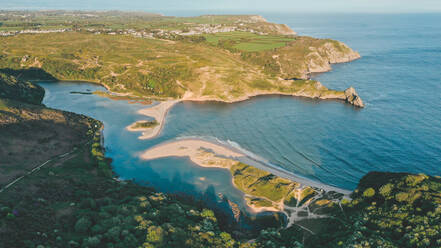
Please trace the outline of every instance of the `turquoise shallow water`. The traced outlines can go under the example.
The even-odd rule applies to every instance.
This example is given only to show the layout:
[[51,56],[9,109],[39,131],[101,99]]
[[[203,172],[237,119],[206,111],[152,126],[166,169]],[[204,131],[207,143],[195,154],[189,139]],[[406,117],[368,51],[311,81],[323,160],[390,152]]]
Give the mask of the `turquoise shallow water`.
[[353,85],[366,103],[366,109],[358,109],[340,102],[311,100],[299,98],[274,96],[258,97],[237,104],[179,102],[169,113],[165,128],[158,138],[148,141],[137,141],[138,134],[125,131],[124,127],[135,121],[145,118],[135,113],[143,106],[87,95],[70,95],[69,91],[93,90],[100,86],[81,84],[41,83],[49,93],[43,102],[49,106],[89,115],[103,121],[105,125],[105,144],[107,148],[107,155],[113,158],[116,172],[123,177],[149,181],[153,185],[169,191],[201,191],[212,190],[224,193],[233,199],[241,200],[241,194],[231,186],[228,172],[218,169],[199,168],[186,159],[170,158],[148,162],[139,160],[136,155],[149,147],[177,137],[201,137],[216,138],[255,154],[265,162],[302,176],[331,185],[347,189],[355,188],[359,179],[369,171],[421,172],[433,175],[441,175],[441,27],[441,15],[294,15],[265,13],[265,17],[271,21],[288,24],[301,35],[332,38],[343,41],[359,52],[363,58],[355,62],[334,66],[334,71],[316,76],[325,86],[341,90]]

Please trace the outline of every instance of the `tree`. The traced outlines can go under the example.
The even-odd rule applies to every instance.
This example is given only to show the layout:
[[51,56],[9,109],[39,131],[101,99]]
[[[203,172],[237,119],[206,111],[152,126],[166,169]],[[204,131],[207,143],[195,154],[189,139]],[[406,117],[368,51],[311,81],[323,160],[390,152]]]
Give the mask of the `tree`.
[[160,244],[163,242],[164,238],[164,233],[163,229],[159,226],[151,226],[148,228],[148,232],[146,237],[146,241],[150,243],[153,243]]
[[75,231],[79,233],[86,233],[89,229],[91,227],[92,223],[87,217],[82,217],[76,222],[75,227]]
[[363,196],[367,198],[370,198],[374,196],[375,194],[375,190],[373,188],[369,188],[367,189],[363,192]]

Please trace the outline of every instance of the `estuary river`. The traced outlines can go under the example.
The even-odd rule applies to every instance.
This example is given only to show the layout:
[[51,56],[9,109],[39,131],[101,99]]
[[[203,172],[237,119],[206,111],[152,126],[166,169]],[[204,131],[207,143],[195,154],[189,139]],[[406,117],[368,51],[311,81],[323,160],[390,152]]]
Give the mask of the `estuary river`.
[[270,165],[318,182],[350,190],[355,188],[360,178],[369,171],[384,171],[425,173],[433,175],[441,175],[441,30],[437,24],[441,23],[441,15],[362,15],[357,18],[351,15],[303,17],[280,14],[266,14],[268,20],[288,24],[301,35],[334,38],[345,42],[355,50],[359,51],[363,58],[355,62],[334,66],[334,71],[316,76],[326,87],[341,90],[353,85],[366,103],[366,108],[358,109],[340,102],[309,100],[301,98],[270,96],[258,97],[236,104],[181,102],[172,108],[166,118],[166,123],[160,135],[153,140],[138,140],[139,133],[127,132],[125,127],[138,120],[145,120],[145,116],[136,113],[146,105],[115,101],[94,95],[69,94],[71,91],[104,90],[100,86],[82,83],[40,83],[46,90],[44,104],[51,107],[88,115],[104,122],[106,155],[112,158],[115,172],[123,178],[149,182],[153,186],[165,191],[174,191],[223,193],[236,202],[242,202],[243,194],[232,186],[229,171],[220,169],[198,167],[187,159],[169,158],[147,161],[139,160],[140,153],[160,143],[178,138],[195,137],[218,141],[236,148],[264,164]]

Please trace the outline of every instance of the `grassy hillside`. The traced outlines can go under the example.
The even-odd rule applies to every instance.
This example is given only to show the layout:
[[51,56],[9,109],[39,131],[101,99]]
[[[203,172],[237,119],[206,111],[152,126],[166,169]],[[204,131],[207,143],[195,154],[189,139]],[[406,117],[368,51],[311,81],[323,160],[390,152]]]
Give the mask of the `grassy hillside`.
[[[136,95],[181,98],[187,91],[193,98],[205,98],[232,101],[243,98],[249,95],[272,92],[276,93],[280,92],[290,94],[305,92],[305,96],[317,97],[321,95],[343,94],[343,92],[330,91],[325,87],[316,88],[316,81],[309,80],[291,81],[278,79],[278,76],[283,76],[279,67],[280,62],[275,61],[271,54],[275,51],[259,53],[234,54],[227,50],[209,45],[185,42],[135,38],[130,36],[99,35],[78,33],[59,33],[55,34],[22,35],[4,38],[0,46],[0,67],[18,70],[35,67],[40,68],[54,77],[61,80],[84,80],[102,83],[106,85],[112,90],[118,92],[128,92]],[[287,72],[285,76],[294,77],[304,73],[305,62],[294,62],[304,60],[305,54],[297,54],[298,59],[291,62],[299,66],[300,70],[293,72]],[[299,44],[295,49],[304,48],[310,44]],[[267,62],[266,57],[271,58]],[[250,58],[257,56],[254,60]]]
[[24,102],[36,104],[40,104],[44,96],[44,90],[40,86],[23,81],[17,79],[16,77],[0,72],[0,97],[19,100]]
[[[28,17],[21,21],[17,20],[16,27],[32,25],[28,32],[39,32],[51,23],[64,23],[70,29],[54,33],[24,34],[15,33],[1,38],[0,49],[0,69],[22,71],[28,72],[37,69],[44,73],[44,79],[50,77],[62,80],[80,80],[96,82],[108,86],[112,91],[140,96],[170,98],[184,98],[200,100],[236,101],[260,94],[286,94],[317,98],[325,98],[346,99],[343,92],[330,90],[314,81],[308,79],[309,73],[326,71],[330,69],[329,63],[347,62],[358,58],[358,54],[340,42],[329,40],[321,40],[308,37],[296,37],[291,29],[285,25],[270,23],[258,16],[207,16],[180,18],[148,15],[106,12],[101,13],[63,12],[20,13]],[[3,25],[14,26],[8,23],[11,19],[15,20],[19,12],[4,12],[6,20]],[[38,79],[38,74],[23,73],[24,78]],[[80,18],[75,22],[68,21],[75,16]],[[142,23],[142,27],[134,28],[138,23]],[[292,81],[293,77],[302,80]],[[111,27],[116,24],[119,28]]]

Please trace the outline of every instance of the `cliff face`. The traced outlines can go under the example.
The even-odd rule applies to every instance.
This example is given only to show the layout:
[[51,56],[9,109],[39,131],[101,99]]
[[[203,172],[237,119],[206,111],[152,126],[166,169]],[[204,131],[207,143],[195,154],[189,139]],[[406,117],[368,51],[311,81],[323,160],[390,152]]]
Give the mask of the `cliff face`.
[[345,100],[349,103],[355,106],[359,107],[363,107],[365,106],[362,100],[359,96],[358,94],[352,86],[344,91],[346,99]]
[[311,73],[325,72],[331,70],[331,64],[349,62],[360,58],[360,54],[353,50],[343,43],[338,41],[326,39],[317,39],[309,37],[295,37],[293,41],[287,43],[285,46],[276,49],[244,54],[241,56],[249,62],[263,67],[265,71],[285,79],[307,79]]
[[318,47],[309,47],[310,52],[306,55],[306,59],[307,73],[315,73],[326,72],[331,70],[331,64],[344,63],[352,61],[360,58],[359,53],[354,51],[345,44],[337,41],[328,42]]
[[297,33],[288,26],[285,24],[280,24],[274,27],[276,28],[276,29],[279,34],[286,35],[297,35]]
[[300,38],[285,48],[280,49],[281,56],[279,56],[279,62],[281,66],[281,73],[284,78],[308,78],[311,73],[318,73],[330,71],[332,69],[331,64],[342,63],[349,62],[360,58],[359,53],[354,51],[345,44],[341,42],[330,40],[320,40],[307,37],[300,37]]

